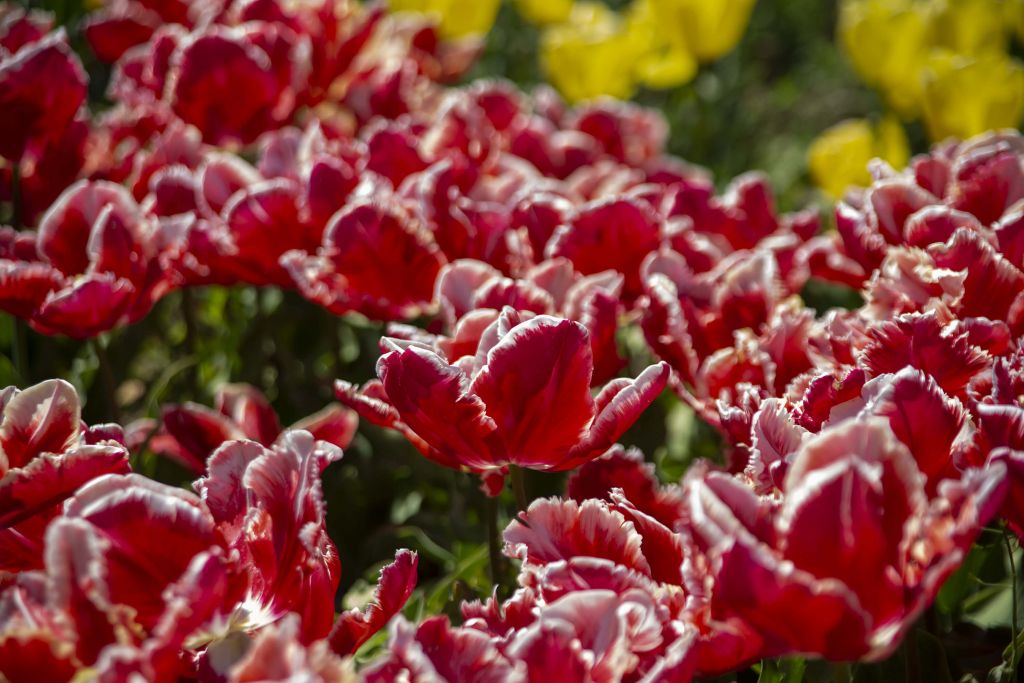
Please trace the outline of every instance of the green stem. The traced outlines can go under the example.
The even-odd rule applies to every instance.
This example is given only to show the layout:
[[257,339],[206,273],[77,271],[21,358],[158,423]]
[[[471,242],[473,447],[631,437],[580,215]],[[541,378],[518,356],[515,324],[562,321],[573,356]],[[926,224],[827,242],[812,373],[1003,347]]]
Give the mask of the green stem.
[[833,679],[834,683],[851,683],[852,679],[850,665],[848,662],[838,662],[833,664]]
[[1014,552],[1011,541],[1010,532],[1004,528],[1004,541],[1008,554],[1011,576],[1011,595],[1012,599],[1011,618],[1013,633],[1011,641],[1011,674],[1015,672],[1019,661],[1020,653],[1017,646],[1020,630],[1018,615],[1018,596],[1017,575],[1014,556]]
[[485,502],[485,512],[487,528],[490,573],[493,586],[497,587],[501,585],[504,574],[503,559],[499,545],[498,519],[498,497],[487,496]]
[[26,387],[30,385],[30,376],[28,360],[27,325],[25,321],[20,318],[14,317],[13,322],[13,333],[11,357],[13,368],[17,375],[17,381],[22,387]]
[[921,679],[920,662],[920,656],[918,647],[916,631],[912,629],[905,637],[904,646],[905,670],[906,681],[909,683],[920,683]]
[[528,499],[526,493],[524,478],[524,471],[520,467],[510,464],[509,468],[512,490],[515,498],[518,511],[525,512],[528,507]]
[[106,345],[96,337],[90,341],[98,362],[98,371],[101,384],[101,390],[104,395],[108,419],[112,422],[120,424],[121,420],[120,408],[116,396],[116,382]]
[[185,327],[184,346],[188,357],[195,361],[189,370],[186,380],[188,388],[194,401],[198,399],[200,380],[199,375],[198,346],[199,333],[196,314],[196,302],[192,291],[188,286],[181,290],[181,312]]

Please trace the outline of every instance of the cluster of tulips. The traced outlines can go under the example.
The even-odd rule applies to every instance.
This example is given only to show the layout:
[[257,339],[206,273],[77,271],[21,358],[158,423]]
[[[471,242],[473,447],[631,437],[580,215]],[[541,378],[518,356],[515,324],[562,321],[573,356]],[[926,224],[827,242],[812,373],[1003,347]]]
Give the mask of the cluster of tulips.
[[[84,32],[96,54],[113,63],[109,110],[93,118],[84,109],[87,82],[78,59],[45,15],[9,12],[0,24],[0,191],[14,223],[0,232],[0,307],[43,333],[86,338],[143,318],[158,299],[179,288],[241,284],[291,289],[336,315],[356,313],[387,324],[375,380],[360,386],[339,378],[336,403],[284,430],[270,403],[252,386],[223,386],[213,408],[187,403],[131,424],[84,425],[76,390],[59,378],[0,394],[0,680],[394,681],[682,681],[732,672],[768,657],[807,655],[838,661],[877,661],[893,653],[987,525],[1001,519],[1024,534],[1024,140],[1011,131],[939,145],[901,171],[876,161],[870,188],[849,193],[835,208],[835,232],[823,232],[817,210],[780,215],[762,175],[741,175],[720,195],[706,173],[664,153],[667,126],[657,113],[622,102],[568,106],[547,88],[528,95],[501,81],[445,86],[473,57],[422,20],[333,0],[196,3],[123,0],[89,16]],[[396,430],[432,462],[475,475],[491,497],[525,469],[571,472],[564,497],[529,500],[504,532],[504,551],[519,572],[512,596],[463,602],[461,624],[433,615],[412,624],[400,614],[416,585],[417,554],[399,550],[365,608],[334,613],[341,563],[327,530],[320,474],[347,447],[361,420]],[[725,466],[698,461],[678,483],[661,484],[641,452],[615,444],[648,406],[668,387],[724,437]],[[190,492],[130,472],[129,455],[143,449],[170,457],[198,475]],[[798,295],[812,278],[859,290],[864,305],[816,314]],[[627,379],[620,341],[624,328],[638,329],[658,361]],[[390,622],[387,644],[373,660],[357,668],[352,655]]]

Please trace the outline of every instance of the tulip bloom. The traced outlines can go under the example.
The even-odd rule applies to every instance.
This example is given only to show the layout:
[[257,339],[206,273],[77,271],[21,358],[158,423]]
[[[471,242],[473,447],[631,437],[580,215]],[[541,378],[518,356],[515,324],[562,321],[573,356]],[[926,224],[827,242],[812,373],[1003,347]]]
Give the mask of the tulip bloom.
[[496,17],[500,4],[499,0],[393,0],[389,6],[392,11],[410,11],[424,14],[436,18],[439,32],[442,38],[449,39],[485,36],[490,30]]
[[569,470],[600,455],[612,445],[666,386],[670,369],[663,363],[646,368],[636,380],[618,379],[609,382],[594,399],[590,393],[593,359],[587,329],[578,323],[543,315],[527,319],[509,308],[482,333],[475,355],[448,360],[441,351],[416,343],[385,338],[381,344],[387,351],[377,363],[379,381],[371,382],[360,391],[347,382],[337,382],[338,398],[356,409],[365,419],[400,431],[428,458],[444,466],[472,471],[486,476],[503,475],[510,465],[552,471]]
[[[163,455],[198,473],[205,472],[209,456],[224,442],[239,439],[249,439],[269,447],[284,435],[278,417],[266,398],[256,388],[246,384],[230,384],[219,387],[216,393],[214,409],[190,402],[182,405],[171,405],[163,408],[159,425],[150,420],[141,420],[127,427],[133,448],[148,442],[148,448],[155,453]],[[358,425],[358,418],[355,412],[333,403],[322,410],[291,425],[288,430],[307,430],[317,439],[345,448],[349,445]]]
[[712,608],[716,614],[740,619],[764,638],[764,657],[809,652],[834,660],[880,660],[892,653],[912,624],[934,598],[945,579],[958,567],[983,526],[996,514],[1006,492],[1006,470],[999,466],[965,472],[961,478],[941,481],[934,497],[925,493],[925,481],[910,452],[893,435],[887,422],[871,417],[846,421],[802,443],[784,478],[782,499],[759,497],[740,480],[699,467],[687,475],[688,525],[707,558],[714,577]]
[[[923,97],[924,117],[930,138],[939,142],[948,137],[964,139],[992,130],[1017,127],[1024,116],[1024,63],[1001,54],[988,54],[975,58],[943,53],[930,59],[924,71],[924,88]],[[970,97],[962,97],[965,87],[969,87]]]
[[0,155],[16,164],[31,143],[44,144],[61,136],[74,118],[86,96],[87,77],[77,57],[68,46],[65,31],[61,29],[45,38],[25,45],[13,55],[0,57]]
[[909,159],[909,145],[901,124],[895,118],[887,117],[874,126],[863,120],[847,120],[829,128],[814,140],[808,152],[808,164],[816,184],[833,197],[841,197],[850,186],[864,187],[870,184],[869,162],[879,157],[896,168],[902,168]]
[[111,430],[101,426],[90,430],[81,423],[81,406],[74,388],[64,380],[48,380],[22,391],[10,386],[0,391],[0,564],[0,572],[15,572],[42,567],[45,527],[60,514],[62,502],[91,480],[106,474],[119,474],[128,472],[127,452],[122,444],[106,437],[118,435],[119,428]]

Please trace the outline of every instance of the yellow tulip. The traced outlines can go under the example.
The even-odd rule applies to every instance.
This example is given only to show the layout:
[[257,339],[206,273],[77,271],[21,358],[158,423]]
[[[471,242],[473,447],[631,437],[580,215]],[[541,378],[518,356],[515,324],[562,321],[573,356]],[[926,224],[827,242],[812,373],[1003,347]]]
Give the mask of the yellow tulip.
[[655,89],[666,89],[680,86],[692,80],[697,73],[698,65],[695,57],[682,42],[665,33],[660,22],[655,0],[636,0],[631,7],[627,20],[627,33],[641,55],[636,65],[635,76],[642,84]]
[[538,25],[545,25],[563,22],[569,18],[572,10],[573,0],[516,0],[516,7],[520,15],[528,22]]
[[433,16],[438,21],[438,31],[444,39],[455,39],[471,36],[481,36],[489,32],[495,20],[500,4],[500,0],[390,0],[389,6],[393,11],[422,13]]
[[655,24],[670,43],[676,45],[676,52],[684,51],[694,55],[699,62],[714,61],[731,51],[741,39],[749,20],[756,0],[652,0],[648,3],[653,13]]
[[973,58],[946,52],[940,52],[932,56],[924,75],[924,118],[930,137],[936,141],[949,137],[965,139],[989,130],[1019,126],[1024,115],[1024,65],[1004,54],[995,53]]
[[1008,35],[1013,26],[1006,21],[1005,8],[1009,3],[1005,0],[938,0],[934,14],[937,45],[959,54],[976,55],[988,52],[1003,52],[1006,48]]
[[841,42],[855,69],[865,83],[882,91],[889,104],[904,118],[913,118],[918,114],[923,93],[921,73],[927,62],[933,38],[932,11],[926,4],[909,0],[845,0],[840,8],[838,32]]
[[808,165],[815,184],[831,196],[840,198],[850,186],[867,186],[871,181],[868,165],[872,159],[881,158],[896,168],[903,168],[909,159],[910,149],[902,126],[895,117],[887,116],[876,127],[862,119],[853,119],[841,122],[823,132],[812,144],[808,153]]
[[574,5],[568,22],[547,28],[542,34],[541,49],[541,61],[550,81],[568,101],[575,102],[605,96],[627,99],[635,93],[634,67],[641,54],[628,32],[621,17],[604,5],[596,2],[579,2]]

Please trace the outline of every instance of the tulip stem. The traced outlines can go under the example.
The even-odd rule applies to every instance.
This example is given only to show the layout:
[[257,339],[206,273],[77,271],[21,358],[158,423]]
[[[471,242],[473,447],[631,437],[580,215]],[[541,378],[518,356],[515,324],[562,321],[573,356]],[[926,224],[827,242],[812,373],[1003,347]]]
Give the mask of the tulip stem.
[[107,408],[107,419],[115,423],[121,423],[121,417],[116,395],[116,382],[109,356],[105,344],[97,338],[92,338],[91,343],[98,365],[98,371],[101,384],[101,391],[104,396]]
[[17,317],[13,317],[13,334],[11,352],[11,359],[14,370],[17,376],[17,382],[26,388],[30,383],[27,347],[27,326],[24,320]]
[[1017,642],[1020,632],[1018,616],[1018,598],[1017,575],[1016,567],[1014,557],[1014,550],[1011,541],[1010,532],[1004,528],[1004,542],[1007,550],[1011,575],[1011,595],[1012,599],[1011,616],[1011,620],[1013,632],[1010,646],[1011,652],[1011,674],[1015,671],[1019,660],[1019,656]]
[[850,683],[852,680],[850,668],[850,664],[847,662],[837,662],[833,664],[833,679],[834,683]]
[[188,389],[191,393],[194,400],[198,400],[200,380],[199,373],[200,373],[197,342],[198,344],[199,334],[196,313],[196,302],[190,287],[186,286],[182,289],[180,302],[182,317],[185,328],[184,346],[188,356],[193,362],[187,377]]
[[504,575],[502,557],[499,546],[498,519],[498,501],[496,497],[487,496],[485,503],[485,512],[487,527],[490,573],[493,586],[498,587],[501,583]]
[[528,507],[528,500],[526,492],[523,469],[514,465],[510,465],[509,470],[512,490],[515,498],[517,508],[519,512],[525,512]]

